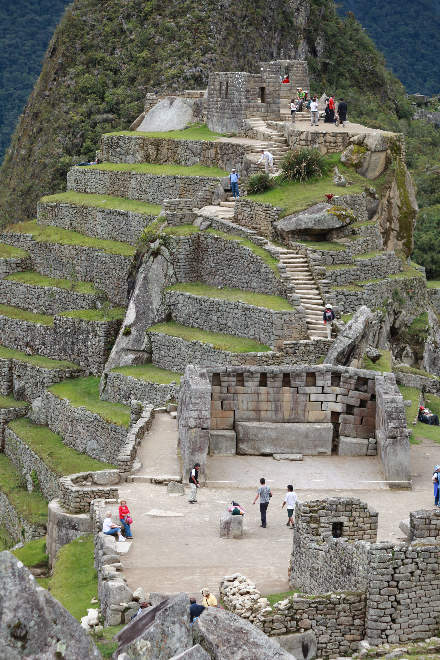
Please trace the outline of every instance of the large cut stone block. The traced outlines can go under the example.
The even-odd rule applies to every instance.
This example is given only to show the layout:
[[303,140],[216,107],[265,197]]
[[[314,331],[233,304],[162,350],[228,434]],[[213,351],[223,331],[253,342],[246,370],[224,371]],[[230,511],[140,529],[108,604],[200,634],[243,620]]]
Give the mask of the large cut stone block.
[[347,437],[345,436],[340,436],[339,442],[338,455],[343,456],[363,456],[367,455],[368,443],[368,439]]
[[235,431],[229,430],[215,430],[210,432],[210,440],[209,451],[210,455],[236,455],[236,435]]
[[266,455],[286,453],[290,454],[299,453],[306,455],[331,454],[333,431],[333,425],[329,423],[281,423],[259,422],[236,422],[237,442],[237,454],[254,455]]
[[220,537],[233,538],[241,538],[243,535],[243,515],[233,515],[226,513],[221,516],[220,521]]

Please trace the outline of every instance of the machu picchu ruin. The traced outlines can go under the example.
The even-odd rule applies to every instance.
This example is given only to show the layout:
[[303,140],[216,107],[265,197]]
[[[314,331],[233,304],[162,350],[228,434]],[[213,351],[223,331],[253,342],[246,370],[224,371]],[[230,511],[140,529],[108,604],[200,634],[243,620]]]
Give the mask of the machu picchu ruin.
[[[29,165],[29,200],[20,199],[22,182],[0,199],[0,598],[0,658],[113,658],[117,660],[235,660],[440,657],[440,286],[414,258],[414,239],[419,213],[417,189],[410,171],[407,139],[398,124],[366,125],[350,98],[345,122],[342,93],[334,104],[337,120],[327,121],[337,87],[324,65],[331,26],[346,26],[328,0],[319,25],[316,0],[304,3],[276,1],[272,10],[246,2],[240,10],[249,21],[249,33],[238,27],[236,55],[227,58],[221,39],[224,11],[210,6],[193,15],[194,2],[168,8],[144,6],[145,50],[152,25],[160,25],[158,44],[172,43],[174,28],[191,16],[191,37],[202,72],[170,75],[158,74],[148,54],[145,76],[136,78],[143,100],[97,123],[94,143],[82,108],[66,97],[65,109],[92,148],[76,151],[68,165],[50,174],[46,163],[37,182]],[[24,163],[36,158],[35,136],[40,132],[42,154],[59,148],[36,110],[34,134],[20,153],[22,129],[41,95],[51,104],[67,44],[79,43],[89,0],[74,0],[50,44],[43,69],[0,173],[0,192],[12,170],[12,152]],[[381,99],[383,107],[397,107],[400,89],[372,46],[371,67],[389,84]],[[112,10],[121,10],[121,29],[136,36],[141,9],[135,0],[127,18],[122,0],[111,0]],[[251,43],[261,17],[278,36],[270,48]],[[364,61],[353,64],[353,98],[362,87]],[[59,141],[69,153],[66,125],[60,121]],[[311,118],[310,100],[317,104],[318,124]],[[63,42],[63,30],[74,25],[76,32]],[[363,93],[374,98],[369,77]],[[104,27],[118,22],[105,14]],[[175,21],[161,40],[171,14]],[[353,27],[352,42],[363,39]],[[120,65],[126,67],[126,42]]]

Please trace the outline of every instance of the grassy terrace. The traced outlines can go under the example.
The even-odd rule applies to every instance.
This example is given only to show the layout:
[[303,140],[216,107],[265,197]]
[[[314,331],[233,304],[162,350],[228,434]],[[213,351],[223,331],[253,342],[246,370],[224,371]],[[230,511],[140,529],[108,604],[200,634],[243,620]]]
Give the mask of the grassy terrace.
[[169,384],[173,382],[180,383],[180,381],[182,374],[161,368],[149,363],[146,364],[113,368],[112,372],[117,373],[137,379],[158,384]]
[[179,324],[173,321],[165,323],[161,323],[154,325],[147,329],[147,332],[153,332],[181,338],[187,341],[199,341],[199,342],[212,345],[214,349],[228,351],[236,353],[259,352],[271,351],[269,347],[250,339],[238,337],[221,333],[217,333],[206,331],[196,328]]
[[162,207],[159,205],[151,204],[146,202],[113,196],[83,193],[72,191],[65,192],[43,197],[40,201],[44,203],[54,203],[69,204],[78,206],[93,207],[119,210],[154,216],[159,215]]
[[13,307],[8,305],[0,304],[0,316],[8,317],[8,318],[20,320],[30,322],[37,324],[45,325],[49,326],[53,325],[53,316],[51,316],[39,313],[35,313],[21,309],[22,308]]
[[66,279],[58,279],[45,276],[33,271],[26,271],[24,272],[19,272],[8,275],[5,279],[27,285],[43,287],[53,287],[73,291],[77,293],[84,294],[98,295],[101,293],[92,283],[88,282],[75,281]]
[[46,541],[45,536],[41,538],[35,539],[27,543],[22,547],[13,551],[13,553],[26,567],[31,567],[43,564],[47,564],[48,560],[48,556],[46,553]]
[[440,280],[432,280],[427,282],[427,287],[430,288],[440,288]]
[[41,494],[37,491],[28,492],[27,488],[23,485],[23,477],[19,474],[14,465],[5,454],[0,453],[0,491],[4,493],[19,515],[26,520],[34,524],[46,525],[47,521],[47,502]]
[[404,270],[395,274],[391,274],[381,278],[377,278],[359,281],[355,284],[347,285],[336,286],[330,287],[334,290],[345,290],[354,291],[358,290],[362,287],[369,284],[373,284],[381,282],[388,280],[392,280],[407,279],[415,277],[423,277],[422,273],[411,267],[405,267]]
[[74,231],[68,230],[53,226],[48,226],[38,225],[36,221],[29,221],[11,225],[4,231],[12,233],[30,234],[35,241],[45,243],[56,243],[62,245],[68,245],[92,248],[103,251],[110,254],[114,254],[132,257],[135,253],[135,248],[123,242],[100,239],[84,235]]
[[11,359],[26,363],[33,366],[49,369],[77,369],[79,366],[67,361],[57,360],[38,355],[28,355],[25,353],[17,350],[4,347],[0,345],[0,359]]
[[391,351],[382,351],[381,357],[375,362],[366,356],[363,357],[363,361],[362,368],[369,370],[375,371],[386,372],[391,372],[392,368],[391,363]]
[[25,408],[31,405],[24,401],[20,401],[15,399],[11,396],[0,395],[0,409],[15,408]]
[[105,322],[115,320],[122,320],[124,317],[126,312],[125,308],[119,307],[113,308],[91,309],[66,311],[59,314],[59,316],[80,319],[87,321],[98,321]]
[[[420,391],[416,388],[399,385],[399,389],[402,394],[404,399],[411,401],[411,406],[405,408],[408,426],[411,431],[410,443],[414,444],[418,444],[421,440],[426,439],[440,443],[440,427],[427,425],[419,421],[413,426],[413,422],[417,415],[420,399]],[[425,405],[440,417],[440,397],[426,393],[424,395]]]
[[64,445],[61,436],[52,432],[48,427],[35,424],[25,416],[9,423],[9,428],[18,436],[40,457],[50,470],[61,476],[79,472],[92,471],[96,471],[108,469],[117,469],[112,465],[107,463],[101,462]]
[[223,177],[228,176],[228,172],[217,167],[209,167],[200,165],[186,166],[170,164],[135,163],[136,164],[122,163],[104,163],[83,167],[80,169],[90,170],[94,170],[122,172],[129,172],[141,174],[148,174],[164,176],[189,176],[212,177]]
[[268,251],[249,240],[236,235],[231,234],[211,229],[207,229],[206,233],[213,235],[226,240],[233,240],[250,249],[255,255],[260,257],[274,272],[277,277],[279,277],[278,262]]
[[13,247],[6,244],[0,243],[0,258],[21,258],[26,257],[28,253],[24,250],[20,248]]
[[164,132],[125,131],[113,132],[104,135],[114,136],[123,135],[135,137],[166,138],[164,139],[185,140],[214,141],[223,135],[221,134],[210,131],[206,124],[194,124],[184,129]]
[[118,426],[128,427],[130,422],[130,411],[129,407],[118,403],[112,403],[104,401],[99,398],[99,386],[100,378],[91,376],[84,378],[68,379],[47,389],[53,394],[59,398],[68,400],[73,407],[84,407],[91,412],[96,414],[103,418],[106,422],[112,423]]
[[394,369],[397,372],[401,372],[425,377],[436,380],[439,380],[439,377],[424,370],[406,365],[400,365]]
[[323,241],[320,242],[316,241],[301,241],[297,240],[296,243],[302,244],[311,249],[319,250],[332,251],[339,251],[347,249],[343,244],[335,242]]
[[282,297],[273,295],[268,295],[232,288],[219,288],[207,285],[200,282],[193,282],[189,283],[181,283],[168,287],[168,290],[181,292],[204,297],[214,298],[236,302],[240,302],[277,311],[288,311],[293,310],[292,305]]
[[277,181],[277,185],[272,189],[263,193],[248,196],[252,200],[273,205],[282,209],[282,214],[286,215],[300,211],[316,203],[326,201],[325,195],[329,193],[341,194],[340,189],[333,182],[333,167],[337,166],[340,172],[349,180],[354,183],[343,191],[350,194],[362,192],[369,181],[357,174],[352,168],[348,168],[340,163],[340,154],[329,154],[324,159],[328,168],[328,173],[319,178],[313,178],[306,182],[281,182]]

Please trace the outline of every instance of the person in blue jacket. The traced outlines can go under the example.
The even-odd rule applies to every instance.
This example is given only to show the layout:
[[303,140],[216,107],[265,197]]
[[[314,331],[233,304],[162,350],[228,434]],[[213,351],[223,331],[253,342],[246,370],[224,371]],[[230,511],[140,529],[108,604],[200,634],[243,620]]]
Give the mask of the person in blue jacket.
[[433,474],[432,479],[434,487],[434,505],[438,507],[440,507],[440,502],[439,504],[440,498],[440,465],[436,465]]

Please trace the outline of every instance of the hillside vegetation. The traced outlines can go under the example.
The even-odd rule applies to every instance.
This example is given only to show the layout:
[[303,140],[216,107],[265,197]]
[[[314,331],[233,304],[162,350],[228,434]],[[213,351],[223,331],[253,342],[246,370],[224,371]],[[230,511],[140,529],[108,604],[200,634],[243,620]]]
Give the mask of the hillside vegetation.
[[332,0],[276,0],[270,4],[263,0],[250,0],[229,4],[208,0],[202,4],[191,0],[170,0],[165,3],[154,0],[106,0],[75,0],[68,8],[48,48],[42,71],[21,118],[0,172],[0,222],[23,220],[34,216],[36,200],[42,195],[64,190],[66,171],[72,163],[92,157],[103,132],[126,129],[142,109],[146,91],[178,90],[205,87],[211,70],[254,70],[259,60],[308,56],[314,89],[344,93],[349,99],[352,118],[368,115],[398,117],[407,113],[402,85],[386,70],[384,61],[358,23],[351,16],[344,20],[337,16]]

